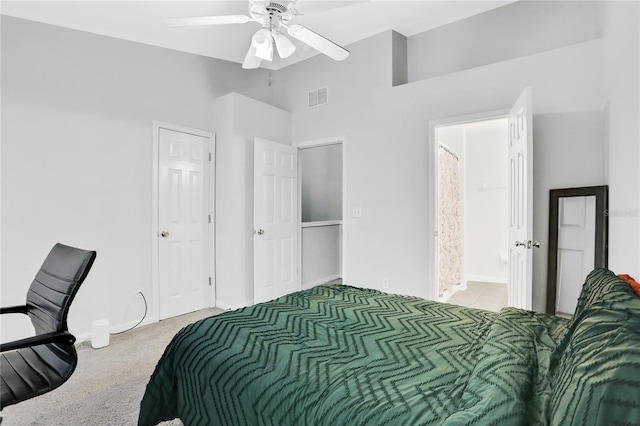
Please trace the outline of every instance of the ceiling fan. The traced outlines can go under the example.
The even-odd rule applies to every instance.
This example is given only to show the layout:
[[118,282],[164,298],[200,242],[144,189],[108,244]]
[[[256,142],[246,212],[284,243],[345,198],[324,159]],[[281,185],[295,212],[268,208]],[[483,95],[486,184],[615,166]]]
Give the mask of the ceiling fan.
[[250,46],[242,65],[244,69],[254,69],[259,67],[262,60],[273,61],[274,44],[280,58],[286,58],[293,54],[296,49],[295,45],[284,35],[285,31],[290,36],[298,40],[335,60],[340,61],[346,59],[350,52],[337,44],[301,25],[289,23],[293,17],[300,15],[296,8],[297,0],[279,0],[275,1],[263,0],[249,0],[249,16],[243,15],[231,15],[196,17],[166,19],[164,22],[167,26],[174,27],[229,24],[243,24],[249,22],[258,22],[263,26],[252,37]]

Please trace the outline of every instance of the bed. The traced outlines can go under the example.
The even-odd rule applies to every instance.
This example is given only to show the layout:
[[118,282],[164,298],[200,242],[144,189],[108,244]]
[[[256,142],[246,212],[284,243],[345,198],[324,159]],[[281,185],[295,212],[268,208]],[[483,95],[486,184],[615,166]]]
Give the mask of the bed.
[[139,426],[152,425],[179,417],[185,425],[441,425],[508,424],[591,425],[640,424],[640,299],[628,285],[608,270],[593,270],[584,284],[576,311],[571,320],[508,307],[497,313],[342,285],[321,286],[196,322],[179,331],[167,347],[148,384],[140,407]]

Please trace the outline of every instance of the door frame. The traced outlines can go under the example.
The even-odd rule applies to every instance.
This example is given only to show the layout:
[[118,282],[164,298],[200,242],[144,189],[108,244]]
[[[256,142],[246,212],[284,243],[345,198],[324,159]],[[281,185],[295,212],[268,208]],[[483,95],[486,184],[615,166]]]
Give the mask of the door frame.
[[209,294],[208,307],[215,307],[215,236],[215,150],[216,144],[215,133],[174,124],[153,120],[152,157],[151,226],[151,266],[153,307],[153,317],[156,321],[160,321],[159,278],[159,159],[159,147],[160,129],[164,129],[206,138],[209,138],[209,153],[210,157],[209,166],[209,196],[208,210],[211,218],[208,235],[209,254],[208,259],[209,281]]
[[432,180],[428,187],[427,199],[432,207],[428,210],[427,227],[427,235],[433,239],[429,245],[431,249],[431,256],[428,256],[427,267],[431,269],[432,273],[431,277],[433,281],[431,287],[427,289],[426,298],[437,301],[438,299],[438,282],[439,278],[438,269],[438,256],[439,242],[437,232],[438,208],[437,204],[438,196],[437,190],[439,173],[437,157],[438,153],[438,141],[436,137],[436,131],[438,127],[442,127],[454,125],[460,125],[489,120],[507,118],[511,109],[505,109],[495,110],[451,117],[429,121],[429,132],[428,167],[433,171],[431,175]]
[[[348,282],[347,277],[347,249],[347,209],[347,152],[346,147],[347,139],[344,135],[336,137],[294,142],[292,146],[298,150],[298,154],[301,149],[341,144],[342,148],[342,225],[341,242],[342,246],[341,265],[341,277],[343,282]],[[298,181],[297,185],[298,189],[298,223],[297,227],[298,231],[298,251],[297,255],[298,259],[298,289],[302,289],[302,244],[301,240],[302,236],[302,216],[301,177],[299,159],[298,161]]]

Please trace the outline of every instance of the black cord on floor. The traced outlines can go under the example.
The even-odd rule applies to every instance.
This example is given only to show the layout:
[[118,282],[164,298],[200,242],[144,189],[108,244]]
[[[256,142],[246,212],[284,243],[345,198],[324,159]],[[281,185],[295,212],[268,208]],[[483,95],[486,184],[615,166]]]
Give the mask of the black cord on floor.
[[114,333],[110,333],[110,335],[118,335],[132,330],[142,323],[142,321],[146,318],[147,312],[147,302],[145,297],[143,293],[141,292],[136,293],[142,296],[144,302],[145,310],[142,318],[137,324],[130,328],[126,330],[119,332]]

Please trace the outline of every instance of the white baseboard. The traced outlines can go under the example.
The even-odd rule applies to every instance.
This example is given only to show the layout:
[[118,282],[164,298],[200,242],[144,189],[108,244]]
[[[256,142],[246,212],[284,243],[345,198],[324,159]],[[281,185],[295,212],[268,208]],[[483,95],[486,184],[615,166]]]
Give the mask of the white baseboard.
[[484,282],[507,284],[507,277],[486,276],[476,275],[465,275],[465,281],[467,282],[471,281]]
[[302,284],[302,290],[307,290],[319,285],[341,278],[341,274],[336,274],[318,279],[317,279],[313,281],[305,283]]
[[[119,333],[132,328],[137,324],[139,320],[137,321],[133,321],[123,324],[112,326],[108,329],[110,334]],[[90,340],[92,336],[92,332],[87,332],[76,335],[76,341],[75,345],[77,346],[81,344],[86,341]],[[151,317],[146,317],[136,328],[158,322],[157,318]]]
[[216,307],[223,310],[228,311],[239,309],[244,307],[254,305],[253,300],[247,301],[237,304],[233,304],[222,301],[217,300],[215,308]]

